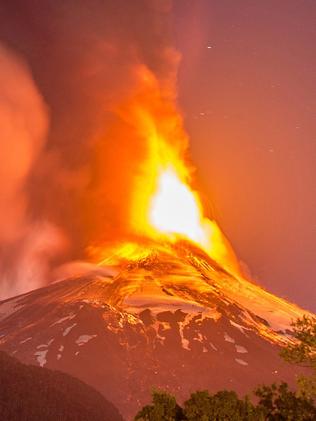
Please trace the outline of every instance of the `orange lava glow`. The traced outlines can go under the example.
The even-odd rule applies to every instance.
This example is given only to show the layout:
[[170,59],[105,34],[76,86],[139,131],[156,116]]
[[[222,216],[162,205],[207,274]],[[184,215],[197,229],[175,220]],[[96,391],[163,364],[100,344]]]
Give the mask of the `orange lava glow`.
[[131,97],[120,111],[124,118],[131,122],[146,146],[146,156],[139,166],[139,172],[135,176],[132,198],[130,205],[130,229],[133,234],[154,240],[174,243],[181,239],[189,240],[204,250],[207,254],[232,273],[239,273],[239,265],[230,245],[216,223],[205,216],[202,204],[198,194],[191,186],[191,175],[192,171],[186,161],[188,140],[182,124],[182,120],[176,108],[174,93],[170,88],[170,84],[162,85],[146,67],[140,67],[137,71],[139,87],[136,93]]

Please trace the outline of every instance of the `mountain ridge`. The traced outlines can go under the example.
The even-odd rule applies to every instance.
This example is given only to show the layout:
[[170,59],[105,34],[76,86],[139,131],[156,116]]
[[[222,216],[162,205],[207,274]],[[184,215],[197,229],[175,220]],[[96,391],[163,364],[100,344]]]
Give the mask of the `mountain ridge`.
[[259,383],[283,380],[293,384],[296,374],[301,371],[284,363],[279,357],[280,346],[293,340],[290,331],[291,321],[308,312],[273,295],[238,275],[232,275],[198,249],[184,243],[175,245],[141,246],[136,252],[112,254],[108,260],[85,275],[73,277],[0,303],[0,348],[23,361],[67,372],[95,387],[111,400],[126,418],[130,418],[148,400],[152,387],[160,387],[175,393],[180,400],[186,398],[193,390],[206,389],[213,391],[225,388],[234,389],[241,393],[248,392]]

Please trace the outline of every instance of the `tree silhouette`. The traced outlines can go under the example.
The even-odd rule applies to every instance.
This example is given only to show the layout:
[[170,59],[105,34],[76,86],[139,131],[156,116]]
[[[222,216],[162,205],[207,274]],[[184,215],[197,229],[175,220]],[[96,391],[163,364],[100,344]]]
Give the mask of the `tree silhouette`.
[[255,391],[256,396],[260,399],[257,407],[264,416],[264,420],[269,421],[316,421],[316,409],[313,405],[312,400],[302,396],[296,396],[296,394],[288,389],[288,385],[286,383],[282,383],[278,386],[275,384],[268,386],[262,386]]
[[177,403],[175,397],[174,397],[166,392],[157,390],[154,390],[152,394],[152,405],[146,405],[136,416],[134,421],[183,421],[183,412],[181,407]]
[[281,352],[281,357],[288,362],[300,365],[311,369],[311,376],[300,376],[298,380],[298,394],[307,396],[307,397],[315,399],[316,397],[316,318],[308,316],[303,316],[303,318],[299,319],[292,323],[294,337],[296,342],[288,344]]

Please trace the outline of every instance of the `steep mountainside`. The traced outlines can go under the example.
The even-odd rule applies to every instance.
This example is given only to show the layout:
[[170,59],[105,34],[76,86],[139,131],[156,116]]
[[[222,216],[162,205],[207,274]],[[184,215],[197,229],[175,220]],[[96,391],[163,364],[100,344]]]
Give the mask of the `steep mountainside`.
[[9,356],[3,352],[0,352],[0,419],[7,421],[41,421],[39,420],[52,421],[60,420],[67,421],[88,421],[92,420],[99,421],[123,421],[123,420],[116,408],[99,393],[89,386],[67,374],[37,367],[24,365],[14,358]]
[[202,252],[182,244],[176,247],[157,245],[142,257],[135,259],[123,259],[114,266],[99,268],[84,276],[69,279],[0,303],[0,348],[26,362],[67,372],[83,380],[97,389],[113,402],[126,417],[134,415],[141,404],[148,401],[152,387],[162,387],[175,393],[180,400],[187,397],[190,392],[199,389],[217,390],[223,388],[231,388],[243,393],[248,392],[259,383],[282,380],[293,382],[296,369],[281,361],[279,354],[280,346],[290,340],[290,322],[305,313],[301,309],[267,292],[242,278],[230,275]]

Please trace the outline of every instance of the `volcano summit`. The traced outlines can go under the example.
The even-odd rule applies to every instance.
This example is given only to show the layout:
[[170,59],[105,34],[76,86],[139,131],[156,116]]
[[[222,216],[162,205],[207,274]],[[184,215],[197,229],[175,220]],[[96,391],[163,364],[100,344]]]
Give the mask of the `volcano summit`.
[[[131,172],[121,165],[117,167],[124,176],[122,180],[116,180],[117,172],[110,171],[103,177],[103,171],[98,171],[100,185],[93,196],[93,224],[96,235],[88,241],[85,256],[96,264],[79,276],[75,269],[64,280],[0,303],[0,348],[24,362],[67,372],[93,386],[115,404],[124,416],[130,418],[147,401],[153,387],[160,387],[175,393],[179,399],[186,398],[190,392],[200,389],[214,390],[229,388],[245,393],[259,383],[280,380],[292,382],[296,371],[281,361],[278,354],[281,346],[292,340],[290,332],[291,321],[304,315],[301,309],[268,293],[244,277],[235,253],[214,219],[208,218],[194,180],[192,166],[188,157],[188,139],[176,104],[174,78],[162,80],[146,65],[138,63],[133,66],[134,87],[117,106],[116,113],[119,118],[112,129],[115,139],[126,139],[128,160],[134,158]],[[111,213],[101,204],[104,197],[110,198]],[[97,216],[108,223],[100,230]],[[130,146],[141,145],[135,153]],[[103,152],[101,147],[98,153],[102,163]],[[120,217],[111,219],[111,214],[118,213]],[[113,187],[108,181],[113,178]]]
[[303,315],[303,310],[265,291],[258,286],[240,277],[234,276],[221,267],[200,249],[185,242],[174,244],[164,244],[152,242],[145,245],[130,243],[122,245],[109,260],[109,264],[100,266],[83,276],[71,278],[5,301],[0,304],[0,348],[17,357],[22,361],[68,372],[93,386],[111,400],[127,418],[135,414],[140,405],[147,401],[153,387],[161,387],[173,392],[181,399],[196,389],[217,390],[221,388],[231,388],[243,393],[249,392],[257,383],[284,380],[292,383],[297,370],[283,363],[278,355],[281,346],[291,340],[290,329],[291,321]]

